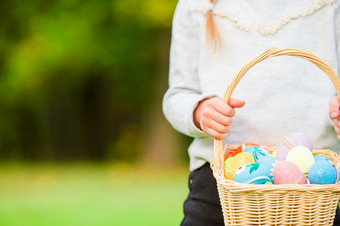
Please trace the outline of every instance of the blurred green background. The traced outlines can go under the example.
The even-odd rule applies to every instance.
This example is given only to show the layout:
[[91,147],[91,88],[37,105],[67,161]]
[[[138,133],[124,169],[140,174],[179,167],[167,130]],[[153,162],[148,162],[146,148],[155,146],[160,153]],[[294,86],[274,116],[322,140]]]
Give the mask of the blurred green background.
[[127,1],[109,0],[37,0],[25,1],[13,0],[0,3],[0,116],[0,225],[123,225],[179,225],[182,218],[182,204],[187,194],[188,159],[186,149],[190,139],[175,132],[164,118],[161,108],[162,97],[167,87],[169,53],[172,17],[177,0],[131,0]]

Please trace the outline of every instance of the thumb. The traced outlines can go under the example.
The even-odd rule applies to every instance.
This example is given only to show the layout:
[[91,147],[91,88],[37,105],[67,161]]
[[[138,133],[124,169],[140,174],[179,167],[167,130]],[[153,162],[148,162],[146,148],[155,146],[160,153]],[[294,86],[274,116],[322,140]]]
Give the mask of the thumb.
[[332,98],[331,97],[330,104],[330,110],[329,112],[331,119],[335,119],[339,117],[340,116],[339,113],[340,105],[339,100],[337,96],[336,96]]
[[240,108],[244,106],[245,105],[245,101],[243,100],[242,100],[231,98],[229,102],[229,106],[233,108]]

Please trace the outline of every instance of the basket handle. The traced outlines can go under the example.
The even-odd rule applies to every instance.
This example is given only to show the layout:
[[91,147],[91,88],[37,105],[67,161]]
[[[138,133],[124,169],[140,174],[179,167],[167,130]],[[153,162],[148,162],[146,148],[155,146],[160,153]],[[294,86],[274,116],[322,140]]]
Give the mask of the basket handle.
[[[284,55],[293,56],[308,60],[313,63],[323,71],[327,75],[334,85],[338,96],[340,99],[340,80],[337,76],[333,69],[329,66],[321,59],[310,52],[306,50],[297,49],[293,48],[278,48],[274,47],[276,48],[271,48],[258,55],[254,57],[243,66],[234,76],[228,85],[225,93],[223,98],[223,102],[229,103],[232,94],[236,86],[240,80],[245,74],[249,70],[255,65],[260,62],[264,60],[272,57]],[[214,139],[214,158],[212,164],[214,164],[217,169],[224,170],[224,164],[223,147],[222,140]]]

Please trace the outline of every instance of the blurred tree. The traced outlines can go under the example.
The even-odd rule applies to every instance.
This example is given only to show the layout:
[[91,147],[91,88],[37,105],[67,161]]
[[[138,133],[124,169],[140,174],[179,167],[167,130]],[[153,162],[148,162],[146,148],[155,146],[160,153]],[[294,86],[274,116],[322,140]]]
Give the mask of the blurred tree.
[[[101,159],[138,159],[143,145],[143,126],[157,95],[162,95],[157,87],[163,76],[167,77],[165,65],[158,62],[165,57],[159,58],[159,47],[170,41],[156,42],[160,38],[171,39],[169,30],[176,0],[147,1],[135,0],[126,1],[110,0],[54,0],[50,1],[34,0],[28,2],[14,0],[0,2],[0,48],[3,52],[0,56],[0,159],[44,160]],[[167,51],[160,54],[168,55]],[[163,70],[158,69],[162,64]]]

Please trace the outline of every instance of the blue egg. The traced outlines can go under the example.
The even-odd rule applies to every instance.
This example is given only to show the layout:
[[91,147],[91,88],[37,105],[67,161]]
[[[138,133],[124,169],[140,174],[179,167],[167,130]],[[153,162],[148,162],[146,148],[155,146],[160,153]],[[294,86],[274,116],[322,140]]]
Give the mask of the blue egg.
[[264,156],[258,160],[258,164],[259,163],[263,164],[269,167],[270,168],[274,168],[276,163],[279,161],[274,157],[270,155],[266,156]]
[[267,156],[264,156],[258,160],[258,163],[265,165],[270,169],[270,175],[269,177],[273,183],[273,170],[275,166],[278,161],[276,158],[270,155]]
[[250,146],[243,150],[243,152],[247,152],[251,154],[254,158],[255,162],[258,162],[258,160],[265,156],[269,156],[271,154],[268,151],[261,147],[255,146]]
[[339,171],[335,165],[330,161],[324,160],[319,160],[321,161],[316,161],[310,168],[308,172],[308,178],[311,184],[334,184],[338,182],[339,178]]
[[241,167],[235,172],[234,177],[234,181],[242,183],[253,184],[263,184],[268,181],[271,181],[269,177],[270,171],[270,170],[266,165],[258,163],[250,163]]
[[330,159],[326,156],[321,154],[319,154],[314,156],[315,161],[325,160],[330,161],[332,160]]

